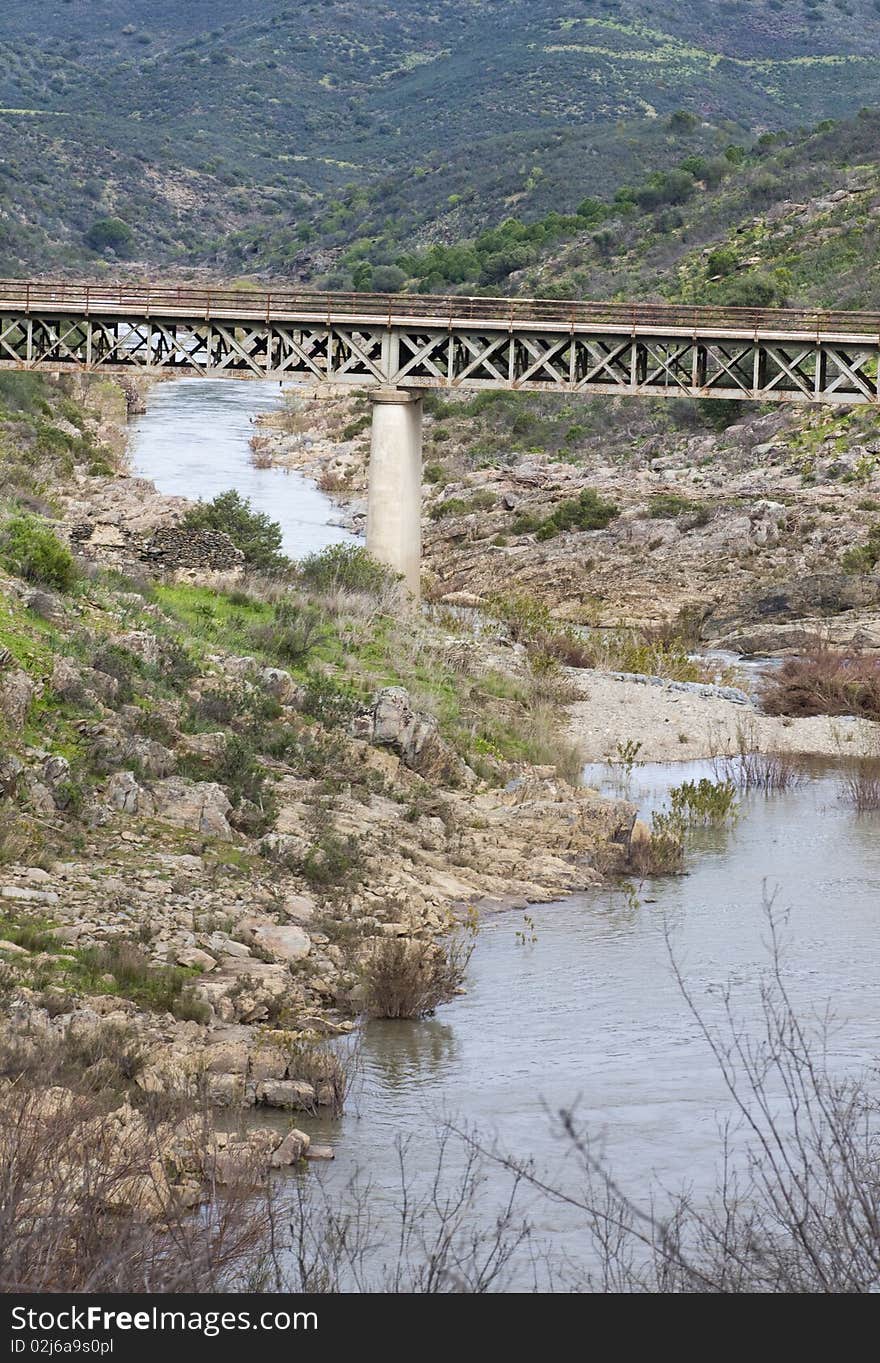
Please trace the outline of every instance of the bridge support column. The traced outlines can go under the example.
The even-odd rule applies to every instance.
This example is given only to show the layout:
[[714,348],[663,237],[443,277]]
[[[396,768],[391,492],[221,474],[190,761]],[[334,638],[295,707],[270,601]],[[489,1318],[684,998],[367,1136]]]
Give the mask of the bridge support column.
[[373,405],[367,517],[367,550],[374,558],[401,574],[410,593],[418,601],[420,590],[422,455],[422,403],[419,395],[393,388],[378,388],[370,394]]

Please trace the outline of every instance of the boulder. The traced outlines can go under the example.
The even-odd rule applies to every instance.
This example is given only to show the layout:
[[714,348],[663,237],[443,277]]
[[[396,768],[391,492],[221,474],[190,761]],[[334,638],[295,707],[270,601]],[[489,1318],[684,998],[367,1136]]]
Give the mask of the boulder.
[[139,785],[132,771],[120,771],[112,774],[108,780],[105,789],[105,801],[110,808],[128,814],[143,814],[148,815],[154,813],[154,804],[148,792]]
[[301,1111],[313,1111],[316,1105],[316,1093],[313,1085],[304,1081],[296,1080],[266,1080],[257,1085],[257,1098],[268,1106]]
[[316,903],[311,897],[301,894],[292,893],[285,897],[283,905],[284,914],[295,924],[299,926],[306,926],[313,918],[316,911]]
[[135,735],[125,743],[124,760],[135,762],[147,777],[165,778],[174,772],[177,762],[175,754],[162,744],[154,740]]
[[136,630],[117,636],[114,642],[119,646],[140,659],[149,666],[156,666],[160,660],[160,647],[158,638],[153,632],[146,630]]
[[217,963],[214,957],[198,948],[192,947],[178,952],[176,958],[178,964],[185,967],[198,969],[205,974],[216,968]]
[[73,660],[66,657],[55,657],[53,664],[53,669],[51,677],[51,687],[55,694],[64,700],[78,701],[82,699],[84,692],[84,682],[79,669]]
[[259,677],[263,688],[283,705],[296,706],[300,703],[304,694],[304,688],[295,682],[290,673],[280,668],[267,667],[260,670]]
[[292,925],[283,926],[267,925],[254,928],[253,935],[255,943],[277,961],[288,962],[300,960],[307,956],[311,948],[311,941],[307,933],[300,927]]
[[20,731],[25,727],[30,707],[35,695],[36,688],[34,683],[25,671],[18,669],[0,673],[0,711],[11,729]]
[[467,774],[467,768],[458,756],[440,736],[436,720],[431,716],[414,711],[406,688],[395,686],[384,688],[377,693],[369,710],[357,717],[352,726],[352,735],[378,745],[388,746],[397,753],[405,765],[431,782],[462,784]]
[[272,1154],[270,1163],[272,1167],[276,1169],[297,1163],[303,1156],[307,1157],[311,1142],[308,1134],[293,1128],[284,1138]]
[[204,834],[230,840],[232,833],[227,817],[232,807],[222,787],[215,782],[193,782],[184,778],[172,777],[155,783],[152,788],[156,816],[178,826]]

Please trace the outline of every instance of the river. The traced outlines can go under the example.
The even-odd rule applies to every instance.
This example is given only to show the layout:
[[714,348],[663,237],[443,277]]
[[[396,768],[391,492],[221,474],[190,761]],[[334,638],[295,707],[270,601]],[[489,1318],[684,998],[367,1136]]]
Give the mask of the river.
[[330,499],[301,473],[277,468],[257,469],[250,460],[249,440],[255,433],[254,418],[281,408],[284,399],[278,384],[261,381],[179,379],[155,385],[148,394],[147,411],[132,423],[129,450],[134,472],[153,481],[161,493],[208,501],[233,487],[259,511],[267,513],[282,526],[283,552],[296,559],[334,543],[354,541],[352,533],[334,523],[337,514]]
[[[719,1152],[719,1127],[731,1110],[720,1074],[673,978],[666,934],[700,1008],[717,1021],[725,987],[731,984],[737,1013],[757,1032],[760,1028],[759,980],[768,966],[766,896],[783,916],[784,964],[793,1002],[806,1018],[833,1009],[832,1065],[853,1073],[877,1061],[880,1011],[880,816],[856,816],[840,798],[838,775],[832,766],[815,766],[803,784],[778,794],[745,796],[734,828],[692,835],[686,875],[649,882],[632,894],[614,886],[532,908],[530,928],[519,911],[490,916],[481,926],[465,993],[427,1022],[368,1023],[361,1039],[358,1080],[342,1120],[302,1122],[314,1138],[334,1145],[335,1162],[308,1169],[330,1195],[343,1202],[356,1171],[368,1173],[373,1224],[392,1228],[398,1184],[397,1138],[409,1141],[408,1164],[416,1177],[428,1178],[435,1168],[437,1135],[448,1116],[496,1140],[504,1150],[531,1156],[565,1186],[575,1173],[549,1113],[574,1103],[601,1143],[605,1161],[623,1188],[642,1198],[653,1181],[671,1190],[687,1183],[700,1195],[714,1187]],[[320,523],[330,503],[301,479],[279,488],[278,477],[255,471],[246,458],[250,415],[279,400],[269,385],[192,381],[154,389],[135,441],[135,466],[165,490],[203,498],[232,485],[276,516],[285,511],[285,542],[301,553],[342,534]],[[595,767],[584,772],[588,783],[635,801],[645,814],[664,802],[671,784],[713,773],[707,764],[637,765],[622,789],[619,769]],[[532,1207],[538,1230],[577,1259],[586,1246],[578,1217],[555,1203]],[[508,1174],[490,1165],[479,1205],[488,1223],[508,1188]]]

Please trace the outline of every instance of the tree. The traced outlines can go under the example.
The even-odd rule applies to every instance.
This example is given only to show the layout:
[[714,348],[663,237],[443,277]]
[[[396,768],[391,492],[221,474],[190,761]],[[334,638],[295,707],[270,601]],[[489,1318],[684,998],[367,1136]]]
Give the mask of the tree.
[[289,560],[281,553],[282,535],[281,527],[266,514],[254,511],[249,501],[233,489],[214,497],[210,503],[200,502],[187,513],[183,524],[193,530],[209,529],[224,532],[243,554],[248,567],[267,572],[276,572],[286,567]]
[[111,253],[120,258],[127,258],[133,253],[134,237],[131,228],[120,218],[105,218],[95,221],[85,235],[85,243],[92,250],[101,254]]

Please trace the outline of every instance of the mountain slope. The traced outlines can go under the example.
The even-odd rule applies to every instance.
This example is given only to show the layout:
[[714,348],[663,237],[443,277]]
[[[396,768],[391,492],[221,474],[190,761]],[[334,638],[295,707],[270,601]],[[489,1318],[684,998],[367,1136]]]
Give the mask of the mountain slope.
[[454,195],[462,232],[515,210],[527,216],[548,211],[567,191],[570,209],[584,194],[613,190],[623,177],[669,159],[654,126],[682,106],[735,141],[749,132],[852,112],[875,95],[880,67],[880,13],[872,0],[756,0],[719,4],[696,0],[684,10],[662,3],[573,0],[419,0],[406,6],[264,0],[255,14],[230,0],[152,0],[6,0],[0,18],[0,131],[3,141],[0,188],[6,269],[98,263],[83,241],[93,220],[112,213],[135,231],[134,255],[147,263],[213,258],[230,233],[291,234],[294,242],[334,233],[337,195],[346,185],[371,189],[395,220],[398,238],[443,218]]

